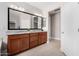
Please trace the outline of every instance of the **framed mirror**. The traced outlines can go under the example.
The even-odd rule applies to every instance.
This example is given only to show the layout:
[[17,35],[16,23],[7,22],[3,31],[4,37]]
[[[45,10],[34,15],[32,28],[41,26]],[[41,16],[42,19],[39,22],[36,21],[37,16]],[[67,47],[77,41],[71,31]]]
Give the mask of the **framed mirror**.
[[12,8],[8,8],[8,30],[42,30],[43,24],[43,17],[39,16],[26,12],[17,10]]

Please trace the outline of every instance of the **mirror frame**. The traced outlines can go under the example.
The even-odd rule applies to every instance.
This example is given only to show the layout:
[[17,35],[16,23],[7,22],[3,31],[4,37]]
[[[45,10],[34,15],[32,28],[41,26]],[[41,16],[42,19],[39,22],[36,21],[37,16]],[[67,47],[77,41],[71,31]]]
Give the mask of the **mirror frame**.
[[[44,18],[40,16],[30,13],[18,10],[8,7],[8,30],[29,30],[27,31],[32,30],[42,30],[43,31],[42,27],[43,29],[43,20]],[[31,29],[25,28],[20,28],[14,29],[16,28],[12,29],[10,27],[10,10],[12,10],[20,12],[34,16],[36,16],[42,18],[41,23],[41,28],[29,28]]]

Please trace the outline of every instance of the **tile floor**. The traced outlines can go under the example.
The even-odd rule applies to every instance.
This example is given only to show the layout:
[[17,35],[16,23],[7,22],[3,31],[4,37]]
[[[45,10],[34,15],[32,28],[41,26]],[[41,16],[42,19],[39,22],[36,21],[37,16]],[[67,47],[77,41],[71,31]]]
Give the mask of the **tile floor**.
[[65,55],[60,49],[60,41],[58,40],[52,40],[48,43],[46,43],[31,49],[23,52],[15,56],[65,56]]

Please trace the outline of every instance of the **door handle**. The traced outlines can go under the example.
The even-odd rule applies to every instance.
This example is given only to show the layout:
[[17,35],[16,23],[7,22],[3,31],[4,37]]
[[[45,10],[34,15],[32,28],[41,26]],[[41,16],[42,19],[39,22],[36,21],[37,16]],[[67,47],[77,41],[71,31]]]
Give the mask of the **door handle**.
[[64,32],[60,32],[63,34],[64,34]]

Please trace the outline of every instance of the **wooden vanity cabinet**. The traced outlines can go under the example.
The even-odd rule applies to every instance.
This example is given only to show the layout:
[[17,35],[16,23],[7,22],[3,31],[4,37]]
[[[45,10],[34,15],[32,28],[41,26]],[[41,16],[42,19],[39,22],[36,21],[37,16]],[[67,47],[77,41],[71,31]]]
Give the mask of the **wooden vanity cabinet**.
[[8,55],[11,55],[19,52],[19,39],[10,39],[12,40],[8,40],[8,50],[7,48],[8,52]]
[[28,49],[29,49],[29,34],[25,34],[19,35],[20,34],[16,35],[8,35],[8,47],[7,52],[8,50],[8,55],[12,55],[22,51]]
[[36,33],[30,33],[22,34],[8,35],[8,42],[7,49],[8,55],[13,55],[25,50],[29,49],[44,43],[47,42],[47,32],[38,32]]
[[38,33],[30,33],[30,48],[32,48],[38,45]]
[[24,34],[20,35],[20,42],[21,42],[19,46],[20,46],[20,51],[22,51],[28,49],[29,49],[29,41],[30,37],[29,39],[29,34],[25,34],[23,35]]
[[47,42],[47,32],[40,32],[38,33],[39,39],[39,44],[43,44],[43,43]]
[[28,49],[29,49],[29,37],[25,38],[22,39],[22,44],[21,51]]

